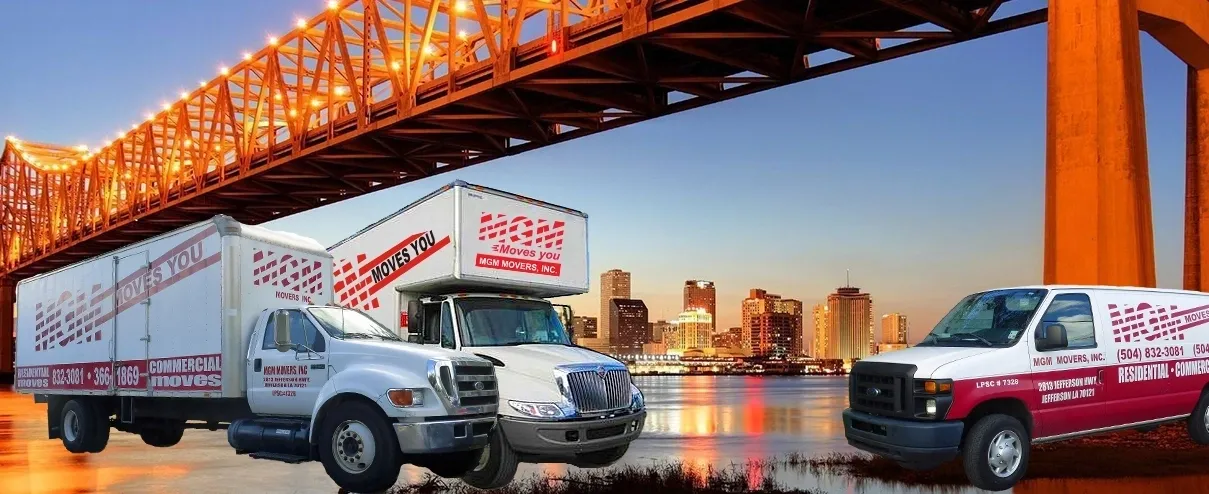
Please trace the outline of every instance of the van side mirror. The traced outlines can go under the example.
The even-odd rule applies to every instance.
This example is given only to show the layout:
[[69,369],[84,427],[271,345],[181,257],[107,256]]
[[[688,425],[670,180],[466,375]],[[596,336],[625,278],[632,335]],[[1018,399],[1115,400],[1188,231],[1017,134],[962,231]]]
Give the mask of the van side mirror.
[[[406,318],[408,322],[407,331],[407,341],[411,343],[422,343],[421,333],[424,325],[423,305],[419,299],[408,300],[408,302]],[[413,331],[412,325],[418,325],[421,331]]]
[[1040,338],[1037,341],[1037,346],[1039,350],[1051,350],[1064,348],[1068,346],[1068,340],[1066,328],[1061,324],[1053,323],[1045,325]]
[[287,311],[283,310],[278,310],[273,314],[274,330],[274,340],[276,347],[279,352],[285,352],[293,349],[293,345],[290,340],[289,316]]

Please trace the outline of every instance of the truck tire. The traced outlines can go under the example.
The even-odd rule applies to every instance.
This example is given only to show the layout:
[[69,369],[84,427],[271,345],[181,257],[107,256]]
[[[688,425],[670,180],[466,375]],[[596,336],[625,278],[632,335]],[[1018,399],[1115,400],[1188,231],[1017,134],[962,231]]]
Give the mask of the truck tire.
[[618,461],[625,455],[628,450],[629,444],[627,444],[604,450],[578,454],[573,465],[580,468],[603,468],[611,465]]
[[341,404],[331,411],[321,426],[318,447],[319,456],[327,474],[340,487],[348,491],[362,493],[380,492],[391,488],[397,481],[402,463],[397,437],[381,411],[374,406],[360,401],[350,401]]
[[1209,391],[1205,391],[1202,395],[1188,421],[1188,429],[1190,437],[1194,442],[1203,445],[1209,445]]
[[145,444],[155,447],[168,447],[175,446],[182,439],[184,431],[184,423],[166,423],[149,426],[140,430],[139,435]]
[[89,400],[78,398],[72,398],[65,403],[60,414],[60,436],[65,449],[72,453],[98,453],[104,450],[109,439],[110,431],[109,418],[101,405]]
[[1016,418],[1003,414],[992,414],[979,419],[968,432],[963,443],[962,456],[965,472],[972,485],[978,488],[991,491],[1003,491],[1015,485],[1026,473],[1030,454],[1030,439],[1023,425]]
[[475,488],[486,490],[499,488],[509,484],[515,475],[519,461],[517,455],[508,443],[501,430],[497,427],[492,433],[489,445],[483,449],[476,466],[462,477],[463,482]]

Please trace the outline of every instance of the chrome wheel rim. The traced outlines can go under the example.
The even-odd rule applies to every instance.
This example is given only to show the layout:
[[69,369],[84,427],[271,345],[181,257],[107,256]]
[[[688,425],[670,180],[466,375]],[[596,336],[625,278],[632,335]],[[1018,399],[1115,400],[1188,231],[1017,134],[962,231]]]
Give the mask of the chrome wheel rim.
[[79,418],[77,414],[74,410],[69,410],[64,414],[63,421],[63,437],[69,442],[75,442],[79,436]]
[[333,456],[340,468],[351,474],[361,474],[372,466],[376,453],[376,444],[371,430],[363,423],[353,420],[342,422],[335,430],[332,437],[332,445]]
[[1008,430],[1000,432],[991,440],[987,455],[988,464],[991,470],[997,477],[1006,478],[1014,474],[1018,469],[1022,460],[1022,447],[1021,440],[1015,432]]

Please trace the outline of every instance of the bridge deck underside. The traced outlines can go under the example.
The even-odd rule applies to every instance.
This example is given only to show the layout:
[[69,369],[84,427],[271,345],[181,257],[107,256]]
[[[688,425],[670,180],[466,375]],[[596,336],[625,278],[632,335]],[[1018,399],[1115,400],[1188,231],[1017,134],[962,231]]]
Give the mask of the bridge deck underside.
[[[625,30],[621,15],[571,26],[566,45],[553,55],[545,39],[520,46],[508,74],[499,75],[488,65],[469,68],[420,88],[415,106],[407,109],[389,101],[375,105],[367,125],[352,118],[308,134],[300,151],[285,144],[254,157],[248,171],[210,176],[203,192],[185,190],[112,220],[111,224],[86,233],[17,267],[8,274],[18,279],[59,267],[221,213],[252,225],[407,182],[661,116],[954,43],[1045,22],[1045,10],[989,21],[979,9],[999,7],[999,1],[901,2],[886,0],[802,1],[780,0],[655,1],[648,33]],[[880,45],[872,37],[933,23],[942,29],[891,42],[887,36]]]

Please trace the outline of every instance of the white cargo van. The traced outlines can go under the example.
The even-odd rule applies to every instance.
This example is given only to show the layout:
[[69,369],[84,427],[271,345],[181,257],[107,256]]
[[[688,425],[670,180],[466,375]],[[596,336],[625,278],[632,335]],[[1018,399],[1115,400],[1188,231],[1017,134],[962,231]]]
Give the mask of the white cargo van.
[[1149,429],[1168,422],[1186,421],[1191,439],[1209,445],[1209,293],[1143,288],[1083,286],[1037,286],[991,290],[970,295],[961,300],[917,346],[856,362],[850,373],[850,408],[843,412],[846,437],[852,446],[899,461],[906,468],[929,469],[960,455],[970,482],[977,487],[990,490],[1007,490],[1026,474],[1030,445],[1125,429]]
[[486,489],[508,484],[516,472],[517,462],[567,463],[582,467],[603,467],[618,461],[643,429],[646,413],[642,395],[622,363],[603,354],[573,345],[565,322],[570,320],[569,307],[558,309],[545,298],[585,293],[588,289],[587,217],[579,212],[511,194],[458,181],[440,189],[329,248],[336,260],[336,292],[339,303],[361,309],[385,324],[392,324],[414,341],[451,350],[467,351],[494,363],[500,392],[499,425],[479,463],[461,479],[473,486]]
[[[331,255],[312,239],[238,223],[228,217],[218,216],[18,283],[16,389],[48,405],[48,434],[74,453],[99,453],[106,447],[111,429],[139,434],[149,446],[175,446],[186,428],[228,429],[228,442],[236,453],[286,462],[321,461],[330,477],[341,487],[358,493],[385,490],[396,482],[401,464],[410,463],[456,475],[478,458],[495,424],[498,401],[492,363],[463,353],[408,343],[363,313],[331,305]],[[474,393],[458,392],[451,382],[472,384]]]

